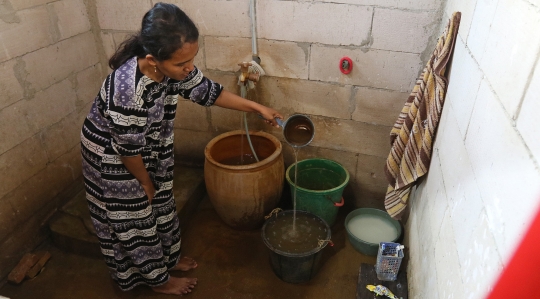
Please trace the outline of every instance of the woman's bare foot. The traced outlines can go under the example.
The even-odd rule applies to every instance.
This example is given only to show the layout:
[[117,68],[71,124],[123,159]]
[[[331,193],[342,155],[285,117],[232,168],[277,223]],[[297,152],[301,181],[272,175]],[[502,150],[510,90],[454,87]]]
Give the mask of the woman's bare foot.
[[182,295],[190,293],[197,283],[197,278],[181,278],[170,276],[169,281],[163,285],[156,287],[152,287],[153,291],[160,293],[175,295]]
[[179,261],[177,265],[170,270],[173,271],[178,270],[183,271],[187,271],[195,268],[198,266],[195,260],[191,258],[187,257],[182,257]]

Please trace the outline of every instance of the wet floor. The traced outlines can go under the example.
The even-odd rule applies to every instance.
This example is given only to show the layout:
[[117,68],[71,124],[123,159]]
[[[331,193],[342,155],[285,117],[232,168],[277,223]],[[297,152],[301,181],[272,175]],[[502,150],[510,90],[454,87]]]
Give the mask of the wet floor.
[[[241,299],[287,298],[292,299],[302,298],[317,299],[337,298],[342,299],[355,298],[359,267],[361,263],[375,264],[375,258],[362,255],[354,250],[347,239],[347,235],[343,223],[346,213],[345,209],[340,211],[336,223],[332,228],[332,239],[335,245],[324,249],[321,261],[321,268],[313,279],[307,283],[299,284],[292,284],[281,281],[273,272],[269,260],[269,252],[262,240],[260,230],[250,231],[237,231],[227,226],[217,215],[209,202],[205,199],[190,222],[188,228],[182,237],[182,249],[183,255],[195,258],[199,267],[188,272],[173,272],[175,276],[198,277],[198,286],[186,297],[194,299],[224,299],[228,298]],[[170,298],[175,296],[158,294],[146,287],[138,287],[128,292],[121,292],[109,277],[107,268],[102,260],[64,252],[46,243],[43,247],[51,252],[52,257],[41,274],[32,280],[28,280],[17,286],[6,284],[0,290],[0,295],[13,299],[39,298],[44,299],[124,298]]]

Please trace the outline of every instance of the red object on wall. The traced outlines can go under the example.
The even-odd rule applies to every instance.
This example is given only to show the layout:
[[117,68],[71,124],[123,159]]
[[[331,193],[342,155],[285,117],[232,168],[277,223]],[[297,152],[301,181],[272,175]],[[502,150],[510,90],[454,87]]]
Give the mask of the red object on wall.
[[341,72],[344,74],[348,74],[352,71],[353,65],[351,58],[347,57],[343,57],[340,61],[339,67]]
[[507,266],[502,273],[488,298],[489,299],[529,298],[539,298],[540,288],[539,282],[540,278],[540,211],[539,209],[533,222],[521,243]]

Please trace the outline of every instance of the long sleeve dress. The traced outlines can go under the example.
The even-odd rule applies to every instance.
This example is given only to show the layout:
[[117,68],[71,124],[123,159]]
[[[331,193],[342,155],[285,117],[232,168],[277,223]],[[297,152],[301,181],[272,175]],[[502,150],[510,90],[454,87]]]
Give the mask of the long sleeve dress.
[[[81,138],[82,166],[88,206],[106,264],[110,268],[112,277],[119,285],[122,290],[129,290],[141,284],[153,287],[166,283],[169,278],[168,270],[179,262],[181,240],[179,224],[172,190],[174,165],[173,142],[174,138],[173,125],[179,96],[204,106],[212,106],[224,87],[206,78],[196,67],[182,82],[165,77],[162,82],[156,82],[141,73],[138,67],[137,58],[134,57],[107,76],[82,127]],[[140,154],[157,191],[151,205],[141,185],[122,163],[120,156],[136,156]]]

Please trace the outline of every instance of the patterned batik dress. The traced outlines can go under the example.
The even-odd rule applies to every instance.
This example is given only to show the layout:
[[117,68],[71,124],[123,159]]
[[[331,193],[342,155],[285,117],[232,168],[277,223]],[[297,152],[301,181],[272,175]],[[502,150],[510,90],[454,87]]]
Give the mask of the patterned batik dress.
[[[179,223],[172,189],[174,164],[173,147],[173,127],[179,95],[203,106],[211,106],[222,92],[222,86],[208,79],[196,68],[181,82],[166,77],[161,83],[156,82],[141,73],[135,56],[109,75],[104,82],[84,123],[81,134],[82,167],[86,191],[86,196],[92,220],[98,236],[102,253],[114,279],[124,291],[141,284],[153,287],[166,283],[169,278],[168,270],[179,262],[181,241]],[[140,154],[156,189],[156,193],[151,205],[141,185],[122,163],[120,156],[136,156]]]

